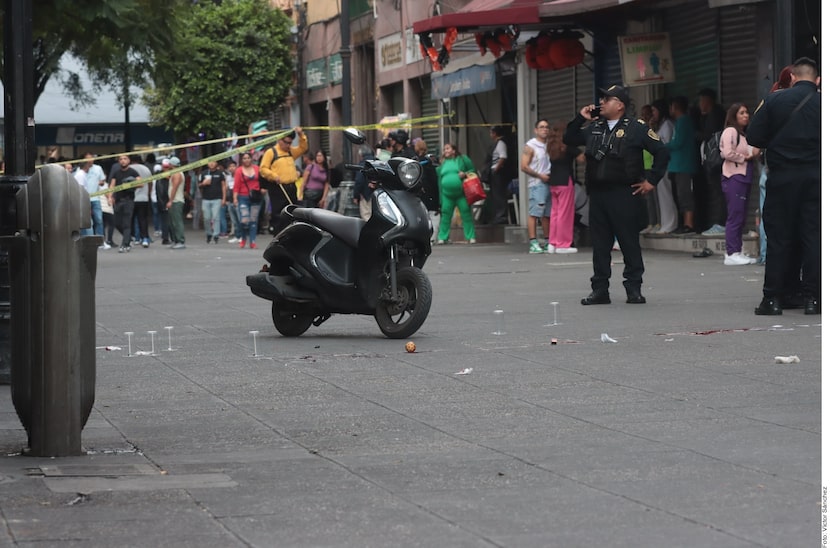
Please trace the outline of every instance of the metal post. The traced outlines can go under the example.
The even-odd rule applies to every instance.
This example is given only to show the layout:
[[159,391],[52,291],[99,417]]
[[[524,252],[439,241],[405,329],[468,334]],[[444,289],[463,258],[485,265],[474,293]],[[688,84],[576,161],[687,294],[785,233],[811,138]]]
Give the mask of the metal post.
[[[352,123],[351,100],[352,91],[351,76],[351,53],[350,44],[351,24],[349,9],[350,0],[341,0],[340,26],[341,38],[341,47],[340,52],[342,63],[342,126],[350,126]],[[352,159],[351,148],[351,144],[347,139],[343,139],[343,159],[344,163],[351,163]]]
[[[0,236],[13,235],[16,224],[16,205],[14,196],[22,185],[26,184],[29,174],[34,173],[35,159],[34,132],[34,92],[32,33],[32,11],[31,2],[24,0],[5,0],[4,43],[4,93],[5,123],[4,131],[5,143],[5,172],[0,178]],[[8,251],[0,248],[0,384],[11,383],[11,365],[9,333],[11,319],[10,312]]]

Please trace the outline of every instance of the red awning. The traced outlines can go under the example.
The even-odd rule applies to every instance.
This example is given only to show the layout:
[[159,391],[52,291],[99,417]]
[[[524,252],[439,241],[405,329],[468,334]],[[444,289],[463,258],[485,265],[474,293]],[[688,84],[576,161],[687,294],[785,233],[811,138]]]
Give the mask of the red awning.
[[470,29],[482,27],[502,27],[508,25],[520,25],[537,24],[541,22],[539,14],[541,0],[472,0],[458,12],[436,16],[413,23],[413,30],[415,34],[438,31],[442,32],[446,29],[454,27],[461,31],[465,29]]
[[495,28],[513,25],[535,28],[542,28],[546,25],[566,22],[587,22],[596,12],[624,6],[644,5],[643,0],[473,0],[457,12],[433,17],[415,22],[412,27],[416,34],[434,32],[442,32],[449,28],[455,27],[460,32],[469,32],[484,28]]
[[554,17],[578,15],[583,13],[596,11],[628,3],[633,3],[634,0],[550,0],[546,2],[540,2],[538,9],[540,17]]

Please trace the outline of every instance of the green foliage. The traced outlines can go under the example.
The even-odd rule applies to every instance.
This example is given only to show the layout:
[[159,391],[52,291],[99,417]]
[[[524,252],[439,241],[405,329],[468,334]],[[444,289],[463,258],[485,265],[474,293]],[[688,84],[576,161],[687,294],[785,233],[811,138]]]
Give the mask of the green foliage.
[[[175,21],[177,12],[187,7],[187,0],[39,0],[32,7],[32,29],[35,85],[34,96],[36,102],[50,79],[60,77],[70,98],[80,105],[92,102],[92,93],[79,87],[77,75],[62,72],[59,64],[61,56],[68,52],[80,59],[87,67],[94,80],[97,92],[105,86],[120,88],[124,83],[113,70],[125,64],[132,83],[143,82],[157,52],[169,50],[172,39],[172,25]],[[0,33],[3,29],[4,13],[0,12]]]
[[292,22],[283,12],[270,6],[268,0],[226,0],[218,4],[207,0],[191,6],[182,17],[174,34],[174,44],[166,56],[157,56],[153,78],[155,86],[146,90],[144,98],[153,121],[179,132],[203,131],[210,135],[218,135],[230,130],[243,130],[251,122],[261,118],[282,104],[293,81],[292,53],[290,27]]

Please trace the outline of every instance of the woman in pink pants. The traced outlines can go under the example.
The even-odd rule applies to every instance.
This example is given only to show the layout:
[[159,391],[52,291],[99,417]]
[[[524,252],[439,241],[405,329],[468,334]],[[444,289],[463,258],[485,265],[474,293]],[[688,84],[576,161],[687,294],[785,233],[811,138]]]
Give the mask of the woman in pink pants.
[[565,145],[562,140],[565,127],[565,122],[557,122],[553,125],[548,142],[548,149],[551,165],[551,170],[548,182],[551,196],[550,205],[550,226],[547,253],[574,253],[578,251],[573,245],[575,207],[574,202],[574,181],[573,170],[574,160],[581,162],[586,161],[584,155],[579,148]]

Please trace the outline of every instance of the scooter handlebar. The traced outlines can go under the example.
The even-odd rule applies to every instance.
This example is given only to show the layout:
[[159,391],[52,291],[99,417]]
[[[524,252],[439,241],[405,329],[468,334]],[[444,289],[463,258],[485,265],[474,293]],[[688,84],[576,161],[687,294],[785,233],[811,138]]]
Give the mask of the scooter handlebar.
[[364,167],[363,165],[353,164],[346,164],[344,165],[345,169],[352,171],[361,171]]

